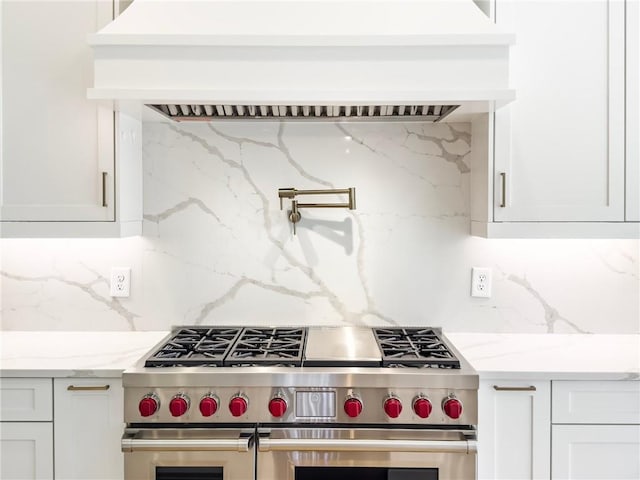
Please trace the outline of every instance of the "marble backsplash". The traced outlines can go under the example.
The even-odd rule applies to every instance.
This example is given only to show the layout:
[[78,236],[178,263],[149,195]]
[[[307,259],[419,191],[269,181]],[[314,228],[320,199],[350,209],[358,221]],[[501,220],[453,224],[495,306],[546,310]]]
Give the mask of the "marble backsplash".
[[[0,265],[2,330],[158,330],[186,324],[368,324],[435,325],[450,331],[489,332],[549,332],[640,333],[640,269],[638,240],[488,240],[469,236],[469,168],[470,128],[469,124],[361,123],[242,123],[144,124],[144,236],[124,239],[3,239]],[[294,237],[285,210],[280,211],[277,192],[278,188],[357,188],[357,210],[327,209],[304,210]],[[493,268],[493,296],[489,300],[469,297],[471,266],[484,266]],[[108,280],[111,266],[132,267],[132,296],[121,299],[109,297]]]

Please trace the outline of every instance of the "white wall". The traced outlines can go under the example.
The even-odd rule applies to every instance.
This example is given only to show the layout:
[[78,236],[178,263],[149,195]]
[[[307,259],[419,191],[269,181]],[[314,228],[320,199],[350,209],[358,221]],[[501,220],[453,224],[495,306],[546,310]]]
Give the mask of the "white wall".
[[[486,240],[469,236],[468,163],[471,127],[467,124],[443,125],[358,123],[263,123],[169,124],[147,123],[144,130],[145,190],[145,235],[141,238],[109,240],[5,240],[1,242],[2,329],[153,330],[184,324],[296,324],[387,323],[441,326],[450,331],[640,333],[640,270],[638,241],[542,240]],[[357,188],[357,210],[305,210],[295,237],[276,195],[279,188]],[[471,266],[493,267],[495,295],[489,300],[469,297]],[[132,266],[132,297],[114,300],[107,295],[110,266]]]

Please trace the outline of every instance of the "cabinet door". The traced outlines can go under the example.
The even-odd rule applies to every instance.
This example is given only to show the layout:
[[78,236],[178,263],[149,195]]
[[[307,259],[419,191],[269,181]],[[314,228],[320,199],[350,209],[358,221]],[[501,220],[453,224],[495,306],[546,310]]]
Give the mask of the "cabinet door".
[[497,0],[495,23],[516,33],[517,40],[510,57],[510,79],[518,97],[511,105],[496,111],[495,118],[494,221],[623,221],[625,194],[624,176],[625,136],[625,3],[619,0],[579,0],[568,2],[552,0],[528,1]]
[[5,221],[114,221],[114,119],[112,105],[86,100],[86,90],[92,83],[92,53],[87,41],[87,34],[95,32],[114,18],[112,0],[64,1],[27,1],[5,0],[0,2],[2,81],[1,153],[2,173],[0,184],[0,218]]
[[640,476],[640,425],[554,425],[552,431],[552,479],[565,480],[584,480],[589,479],[612,480],[617,479],[638,480]]
[[25,423],[21,422],[2,422],[0,426],[0,478],[10,480],[42,480],[53,479],[53,432],[52,423],[36,422]]
[[5,421],[52,421],[52,378],[0,378],[0,420]]
[[123,456],[120,449],[120,440],[124,431],[123,416],[123,392],[121,379],[54,379],[54,395],[55,451],[55,474],[57,479],[72,480],[91,480],[95,479],[114,480],[124,478]]
[[626,70],[627,78],[627,127],[626,178],[627,184],[626,221],[640,221],[640,0],[627,0],[627,66]]
[[552,424],[640,424],[640,381],[618,381],[612,380],[610,381],[554,381],[552,385],[553,392],[552,403]]
[[550,382],[524,382],[520,380],[483,380],[480,384],[479,394],[478,449],[478,479],[483,480],[497,480],[548,479],[550,475],[549,453],[550,449]]

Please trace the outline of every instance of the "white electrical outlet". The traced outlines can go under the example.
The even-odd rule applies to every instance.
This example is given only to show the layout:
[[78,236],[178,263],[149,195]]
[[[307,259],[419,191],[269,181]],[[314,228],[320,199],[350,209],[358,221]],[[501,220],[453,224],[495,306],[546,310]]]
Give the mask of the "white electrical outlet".
[[110,295],[113,297],[129,297],[130,293],[130,285],[131,269],[128,267],[112,267],[111,271],[110,288]]
[[482,297],[487,298],[491,297],[492,277],[492,272],[490,268],[482,267],[472,267],[471,295],[473,297]]

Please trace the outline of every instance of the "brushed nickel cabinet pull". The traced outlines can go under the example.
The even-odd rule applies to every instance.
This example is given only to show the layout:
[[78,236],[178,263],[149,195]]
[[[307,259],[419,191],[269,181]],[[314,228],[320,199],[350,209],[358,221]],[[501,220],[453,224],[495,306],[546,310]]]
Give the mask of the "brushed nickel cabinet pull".
[[500,207],[503,207],[502,208],[506,207],[506,173],[501,171],[500,175],[501,179],[502,197]]
[[102,207],[107,207],[106,189],[107,179],[107,172],[102,172]]
[[68,391],[105,391],[110,389],[110,385],[87,386],[81,386],[69,385],[67,388]]
[[534,386],[513,387],[503,387],[495,385],[492,387],[497,391],[536,391],[536,387]]

